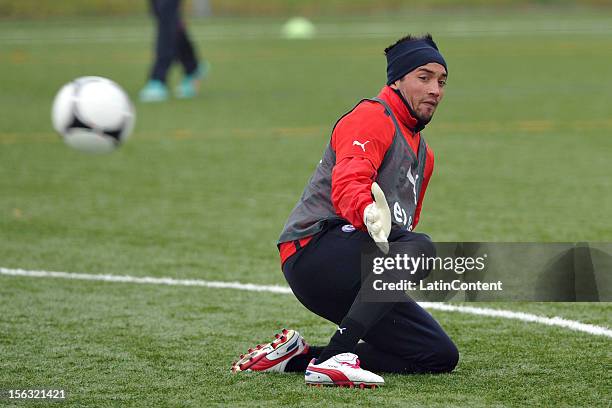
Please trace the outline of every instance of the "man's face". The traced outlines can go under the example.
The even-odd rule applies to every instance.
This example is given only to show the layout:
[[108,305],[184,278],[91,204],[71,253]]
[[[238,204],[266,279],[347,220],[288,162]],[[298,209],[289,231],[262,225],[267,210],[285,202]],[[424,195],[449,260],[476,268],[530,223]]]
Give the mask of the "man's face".
[[410,72],[390,86],[393,88],[398,89],[404,98],[408,101],[418,120],[425,124],[430,121],[438,105],[442,100],[444,93],[444,87],[446,83],[447,75],[446,69],[441,64],[435,63],[428,63]]

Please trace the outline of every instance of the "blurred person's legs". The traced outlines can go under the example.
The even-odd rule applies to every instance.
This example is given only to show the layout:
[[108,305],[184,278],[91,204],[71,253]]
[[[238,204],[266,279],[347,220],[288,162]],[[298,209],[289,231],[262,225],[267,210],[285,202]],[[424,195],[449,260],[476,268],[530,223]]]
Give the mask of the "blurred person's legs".
[[167,78],[167,74],[177,53],[180,20],[179,9],[181,0],[150,0],[153,11],[156,18],[157,24],[156,53],[155,61],[150,74],[150,79],[160,81],[165,83]]
[[145,102],[165,101],[168,97],[168,90],[166,85],[167,75],[176,54],[176,48],[178,32],[180,0],[150,0],[150,4],[152,12],[156,20],[157,28],[157,33],[155,51],[155,59],[149,75],[149,80],[140,93],[140,99]]
[[157,23],[157,32],[155,52],[155,60],[150,73],[148,82],[140,95],[142,101],[162,101],[168,98],[167,78],[170,68],[175,60],[180,62],[184,68],[185,76],[181,83],[177,88],[177,96],[184,98],[192,97],[196,95],[199,89],[199,83],[206,73],[207,64],[201,66],[198,62],[194,46],[188,35],[180,14],[181,0],[150,0],[151,8]]

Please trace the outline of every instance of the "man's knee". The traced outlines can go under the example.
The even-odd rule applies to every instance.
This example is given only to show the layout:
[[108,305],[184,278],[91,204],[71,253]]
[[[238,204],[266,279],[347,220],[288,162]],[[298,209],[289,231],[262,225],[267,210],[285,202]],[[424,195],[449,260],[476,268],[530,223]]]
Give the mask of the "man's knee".
[[388,240],[391,242],[400,244],[399,249],[402,250],[407,250],[411,252],[413,256],[436,257],[436,248],[430,237],[426,234],[406,231],[399,231],[393,230]]
[[[417,252],[416,256],[422,256],[426,259],[435,258],[437,251],[435,246],[428,235],[424,234],[415,234],[418,238],[413,242],[417,242]],[[427,262],[420,268],[419,272],[415,277],[419,280],[425,279],[428,276],[432,269],[430,264],[431,263]]]
[[433,351],[433,355],[430,362],[429,367],[430,372],[439,373],[445,373],[453,371],[459,360],[459,353],[455,344],[449,339],[449,340],[438,344]]
[[436,247],[429,236],[425,234],[418,234],[421,235],[421,236],[419,240],[419,244],[422,250],[423,255],[426,257],[431,258],[435,257],[437,252]]

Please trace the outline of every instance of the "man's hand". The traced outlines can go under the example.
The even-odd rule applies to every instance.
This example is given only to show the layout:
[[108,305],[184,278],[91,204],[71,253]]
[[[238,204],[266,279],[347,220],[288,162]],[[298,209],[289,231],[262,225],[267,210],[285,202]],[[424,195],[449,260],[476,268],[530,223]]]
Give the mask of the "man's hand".
[[388,237],[391,229],[391,216],[388,204],[384,193],[378,184],[374,182],[371,187],[374,202],[368,205],[364,211],[363,219],[369,234],[383,253],[387,254],[389,251]]

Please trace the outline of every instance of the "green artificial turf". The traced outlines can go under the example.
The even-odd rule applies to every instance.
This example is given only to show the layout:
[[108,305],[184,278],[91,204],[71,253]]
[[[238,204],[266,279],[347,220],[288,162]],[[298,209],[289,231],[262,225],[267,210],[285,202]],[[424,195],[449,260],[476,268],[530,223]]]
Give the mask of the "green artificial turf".
[[[151,54],[152,22],[140,19],[99,19],[0,23],[0,267],[38,270],[284,284],[275,243],[284,222],[320,157],[334,121],[363,97],[374,96],[385,81],[384,48],[406,32],[432,32],[449,65],[447,95],[430,126],[423,133],[437,158],[418,229],[439,241],[612,241],[611,112],[612,12],[562,11],[555,12],[418,14],[369,19],[315,20],[320,34],[311,41],[290,41],[278,38],[282,21],[273,19],[214,19],[190,22],[201,53],[214,67],[198,99],[144,106],[135,97],[145,81]],[[452,375],[387,376],[384,390],[307,389],[300,375],[230,375],[228,366],[237,355],[286,326],[300,330],[312,344],[326,343],[334,328],[305,310],[292,296],[229,290],[9,277],[0,275],[0,388],[65,387],[74,406],[343,405],[420,406],[610,406],[610,338],[529,323],[446,312],[433,312],[461,350],[461,363]],[[91,156],[70,150],[51,129],[50,110],[54,93],[67,81],[83,75],[103,75],[120,83],[134,99],[137,113],[136,131],[123,147],[111,155]],[[486,306],[568,318],[610,327],[609,304],[497,303]]]

